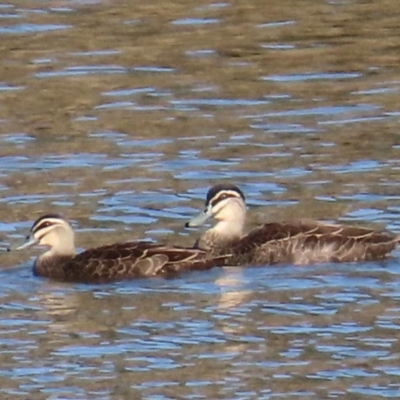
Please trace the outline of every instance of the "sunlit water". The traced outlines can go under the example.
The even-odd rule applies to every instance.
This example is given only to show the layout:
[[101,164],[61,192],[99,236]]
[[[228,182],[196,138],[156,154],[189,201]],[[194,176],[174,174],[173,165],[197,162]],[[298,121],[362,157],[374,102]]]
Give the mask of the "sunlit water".
[[[372,226],[400,232],[399,138],[398,3],[388,0],[383,9],[377,2],[313,1],[268,2],[268,8],[260,8],[260,2],[185,2],[43,1],[18,0],[0,3],[0,217],[1,249],[24,238],[34,219],[44,212],[60,212],[73,221],[79,248],[137,238],[190,246],[200,232],[183,228],[184,224],[203,204],[206,191],[215,182],[237,183],[246,194],[249,207],[248,228],[271,219],[311,218]],[[229,268],[189,274],[170,280],[155,279],[96,286],[62,284],[31,276],[33,253],[3,253],[1,258],[0,399],[252,399],[399,398],[400,250],[381,263],[326,265],[307,267]]]

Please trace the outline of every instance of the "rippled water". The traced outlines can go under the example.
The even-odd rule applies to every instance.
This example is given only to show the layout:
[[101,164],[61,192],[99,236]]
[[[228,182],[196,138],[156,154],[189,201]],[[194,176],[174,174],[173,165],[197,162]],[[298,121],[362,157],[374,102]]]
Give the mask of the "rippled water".
[[[399,137],[398,2],[364,2],[311,0],[261,3],[256,1],[202,2],[62,1],[0,1],[0,217],[0,248],[23,239],[33,220],[44,212],[60,212],[73,221],[79,248],[137,238],[191,246],[199,232],[184,230],[183,223],[201,207],[209,186],[220,181],[239,184],[249,200],[249,227],[270,219],[310,218],[373,226],[400,232]],[[400,254],[397,250],[391,259],[379,263],[324,265],[310,267],[226,268],[166,280],[156,279],[97,286],[60,284],[31,276],[32,254],[3,253],[1,258],[0,399],[255,399],[396,398],[400,396],[399,374]]]

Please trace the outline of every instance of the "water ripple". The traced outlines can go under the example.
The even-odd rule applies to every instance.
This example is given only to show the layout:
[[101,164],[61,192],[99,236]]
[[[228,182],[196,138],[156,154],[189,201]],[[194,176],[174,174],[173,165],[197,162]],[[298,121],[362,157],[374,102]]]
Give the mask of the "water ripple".
[[5,35],[35,33],[55,31],[60,30],[64,30],[72,28],[72,25],[50,24],[20,24],[16,25],[4,27],[0,27],[0,35]]

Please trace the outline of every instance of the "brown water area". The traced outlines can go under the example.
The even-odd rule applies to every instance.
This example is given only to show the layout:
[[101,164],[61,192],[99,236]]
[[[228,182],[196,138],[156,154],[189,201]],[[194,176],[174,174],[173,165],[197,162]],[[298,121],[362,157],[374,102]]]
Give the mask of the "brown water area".
[[[33,221],[44,212],[60,212],[73,222],[79,249],[123,240],[142,239],[190,246],[201,231],[184,229],[184,223],[202,207],[208,187],[218,182],[237,183],[248,197],[248,229],[263,221],[297,218],[309,218],[370,226],[400,232],[400,74],[399,0],[234,0],[225,2],[195,1],[0,0],[0,249],[23,240]],[[399,398],[400,251],[384,262],[303,267],[228,268],[188,274],[172,279],[151,279],[100,286],[61,284],[32,276],[32,263],[39,250],[22,253],[1,253],[0,399],[373,399]]]

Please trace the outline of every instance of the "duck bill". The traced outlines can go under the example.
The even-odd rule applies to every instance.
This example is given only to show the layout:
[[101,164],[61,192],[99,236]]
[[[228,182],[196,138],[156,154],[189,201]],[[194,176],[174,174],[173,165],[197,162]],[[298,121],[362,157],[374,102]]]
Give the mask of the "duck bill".
[[22,245],[9,250],[14,250],[18,251],[23,250],[27,248],[31,247],[37,244],[38,242],[38,240],[34,238],[32,238]]
[[184,225],[187,227],[195,227],[203,225],[212,215],[211,208],[207,208],[202,212],[200,214],[193,218]]

